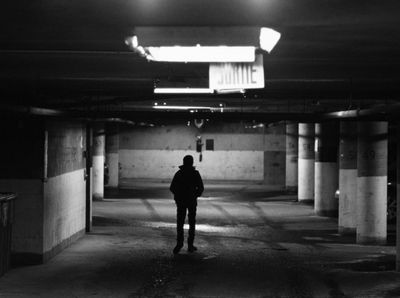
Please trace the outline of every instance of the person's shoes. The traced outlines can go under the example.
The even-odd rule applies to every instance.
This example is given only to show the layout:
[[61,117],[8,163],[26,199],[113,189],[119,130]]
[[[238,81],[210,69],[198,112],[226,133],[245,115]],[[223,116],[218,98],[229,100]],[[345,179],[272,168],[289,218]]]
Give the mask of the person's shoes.
[[193,245],[190,245],[188,248],[188,252],[193,252],[197,251],[197,247]]
[[182,244],[177,244],[173,250],[173,254],[178,254],[181,249],[183,246]]

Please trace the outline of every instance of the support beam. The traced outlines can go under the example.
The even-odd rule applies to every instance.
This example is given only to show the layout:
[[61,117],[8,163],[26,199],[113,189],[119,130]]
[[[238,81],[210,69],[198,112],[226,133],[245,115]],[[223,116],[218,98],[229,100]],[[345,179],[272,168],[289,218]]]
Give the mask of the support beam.
[[286,189],[289,190],[297,191],[298,183],[298,123],[287,123],[286,126],[286,180],[285,178]]
[[92,162],[93,170],[93,199],[98,200],[102,200],[104,197],[104,173],[105,151],[105,135],[104,128],[103,124],[98,124],[98,123],[94,125],[93,138],[93,164]]
[[339,126],[337,121],[317,123],[315,127],[315,143],[316,141],[315,150],[316,148],[315,157],[315,202],[314,209],[317,215],[333,217],[337,216],[338,210],[338,203],[336,198],[335,200],[335,193],[338,188],[338,167],[337,162],[338,144]]
[[388,126],[387,122],[370,121],[372,122],[358,122],[358,151],[357,158],[358,168],[357,191],[357,243],[366,244],[385,244],[387,236],[387,167],[388,145],[387,138],[388,130]]
[[357,122],[343,121],[340,124],[340,141],[339,148],[340,152],[339,163],[339,207],[338,230],[340,234],[356,234],[356,222],[357,207],[356,203],[357,195]]
[[299,152],[298,167],[298,200],[301,202],[314,201],[314,164],[315,158],[314,145],[315,125],[310,123],[299,123],[299,142],[298,148]]

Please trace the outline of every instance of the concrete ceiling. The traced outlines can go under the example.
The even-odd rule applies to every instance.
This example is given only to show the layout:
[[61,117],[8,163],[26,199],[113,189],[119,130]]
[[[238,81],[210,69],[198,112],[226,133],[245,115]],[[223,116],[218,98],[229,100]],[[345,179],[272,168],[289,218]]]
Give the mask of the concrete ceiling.
[[167,1],[151,0],[97,0],[79,1],[75,0],[41,1],[17,0],[2,6],[0,14],[0,94],[3,103],[15,103],[62,108],[96,105],[106,107],[110,110],[123,106],[127,109],[137,110],[137,105],[150,106],[155,100],[188,101],[211,101],[200,97],[155,97],[151,91],[156,80],[190,80],[207,81],[208,66],[203,64],[150,63],[130,51],[124,43],[125,37],[131,35],[137,26],[268,26],[282,33],[281,41],[270,55],[265,55],[264,64],[266,79],[266,89],[249,92],[245,101],[238,102],[237,96],[219,96],[217,100],[224,99],[226,104],[252,107],[254,111],[269,113],[289,111],[288,106],[300,106],[297,111],[329,111],[378,103],[391,103],[399,100],[400,82],[400,34],[400,1],[322,0],[246,0],[211,0],[193,1],[171,0]]

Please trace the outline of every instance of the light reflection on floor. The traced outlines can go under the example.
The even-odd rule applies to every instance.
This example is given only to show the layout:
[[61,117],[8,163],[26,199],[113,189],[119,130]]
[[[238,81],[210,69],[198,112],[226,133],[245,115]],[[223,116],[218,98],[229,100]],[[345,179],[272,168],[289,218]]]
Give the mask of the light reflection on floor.
[[213,196],[211,197],[199,197],[198,200],[203,201],[215,201],[222,200],[225,198],[223,197],[219,197]]
[[[196,224],[196,230],[198,231],[205,232],[209,232],[222,233],[226,232],[226,233],[235,231],[238,227],[226,226],[218,226],[206,224]],[[176,224],[175,223],[165,222],[145,222],[143,225],[147,227],[156,228],[176,228]],[[189,229],[189,225],[185,223],[184,227],[185,231]]]

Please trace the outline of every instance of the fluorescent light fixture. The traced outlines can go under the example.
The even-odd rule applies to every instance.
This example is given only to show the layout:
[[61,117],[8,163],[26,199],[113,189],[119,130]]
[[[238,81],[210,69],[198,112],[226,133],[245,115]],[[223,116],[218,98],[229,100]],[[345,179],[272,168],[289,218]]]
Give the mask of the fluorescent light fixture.
[[214,92],[214,90],[209,88],[155,88],[154,91],[155,94],[213,94]]
[[139,44],[138,38],[136,35],[125,39],[125,43],[134,51],[138,53],[150,61],[165,62],[188,62],[211,63],[216,63],[255,62],[255,50],[259,48],[270,53],[273,49],[281,37],[280,33],[270,28],[262,27],[260,29],[259,44],[255,44],[254,46],[228,46],[224,45],[206,46],[197,45],[195,46],[148,46],[144,47]]
[[221,94],[226,94],[239,93],[243,94],[245,93],[245,89],[219,89],[214,91],[216,91],[216,93]]
[[249,46],[192,46],[163,46],[161,47],[147,47],[146,49],[148,53],[147,59],[152,61],[165,62],[205,62],[209,63],[230,62],[255,62],[255,47]]
[[245,89],[220,89],[216,90],[209,88],[191,88],[187,87],[189,88],[155,88],[154,91],[155,94],[215,94],[213,93],[222,94],[228,94],[239,93],[243,94],[245,93]]
[[154,109],[169,110],[197,110],[212,109],[216,109],[215,107],[205,106],[153,106]]
[[270,53],[273,49],[279,40],[281,36],[282,35],[278,32],[274,30],[269,28],[264,27],[260,29],[260,48]]

